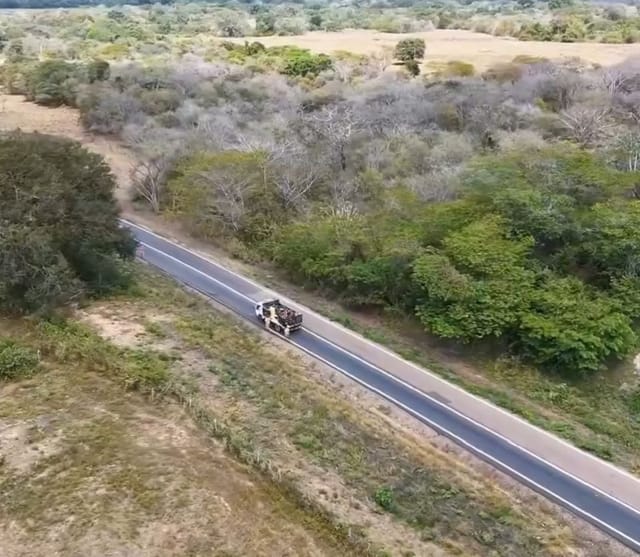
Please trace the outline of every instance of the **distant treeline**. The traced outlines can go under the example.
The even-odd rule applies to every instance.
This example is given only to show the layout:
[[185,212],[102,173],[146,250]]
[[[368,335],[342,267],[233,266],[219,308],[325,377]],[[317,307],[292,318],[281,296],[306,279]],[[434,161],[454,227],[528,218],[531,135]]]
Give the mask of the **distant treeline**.
[[[171,4],[179,3],[175,0],[39,0],[0,0],[0,9],[32,9],[55,8],[70,8],[103,5],[107,6],[130,5]],[[240,4],[253,5],[257,8],[264,4],[298,4],[314,6],[328,5],[329,1],[317,0],[262,0],[258,2],[251,0],[240,0],[236,1],[222,0],[211,2],[205,0],[201,3],[208,3],[216,5]],[[361,2],[354,0],[352,4],[357,7],[386,8],[407,8],[419,5],[425,8],[425,3],[418,0],[375,0],[368,2]],[[441,7],[447,4],[451,7],[451,3],[439,2],[426,2],[427,6],[436,7]],[[495,5],[512,4],[518,5],[522,2],[510,2],[503,0],[497,0],[491,3]],[[462,4],[471,4],[474,2],[462,2]],[[623,1],[617,3],[627,3]],[[628,3],[634,3],[629,0]],[[532,4],[536,2],[528,2]]]
[[[117,0],[22,0],[0,0],[0,9],[33,9],[56,8],[72,8],[103,5],[109,6],[126,5],[144,5],[152,3],[148,0],[127,0],[125,1]],[[158,0],[153,3],[168,4],[174,3],[172,0]]]

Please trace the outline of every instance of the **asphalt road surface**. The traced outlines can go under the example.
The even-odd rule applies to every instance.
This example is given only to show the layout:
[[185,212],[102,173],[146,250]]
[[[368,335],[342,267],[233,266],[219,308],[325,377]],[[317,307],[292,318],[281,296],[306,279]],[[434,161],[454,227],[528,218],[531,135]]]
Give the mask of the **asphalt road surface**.
[[[391,402],[485,461],[569,510],[615,538],[640,554],[640,512],[542,459],[508,439],[492,431],[487,424],[480,424],[454,409],[432,394],[425,393],[313,332],[303,328],[286,340],[301,350],[328,365]],[[245,319],[261,326],[254,313],[256,284],[156,234],[127,221],[122,222],[130,228],[140,244],[139,256],[176,280],[214,299]]]

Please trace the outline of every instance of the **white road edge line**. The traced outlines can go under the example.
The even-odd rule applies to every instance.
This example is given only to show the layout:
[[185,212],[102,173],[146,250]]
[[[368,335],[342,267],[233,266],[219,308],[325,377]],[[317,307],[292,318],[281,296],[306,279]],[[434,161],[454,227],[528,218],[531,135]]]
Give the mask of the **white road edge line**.
[[[436,381],[444,383],[449,387],[513,419],[526,426],[534,429],[571,449],[579,452],[584,456],[600,464],[610,468],[617,473],[640,483],[640,478],[621,468],[609,462],[603,460],[584,450],[579,448],[558,436],[502,408],[479,396],[472,393],[434,373],[406,359],[374,341],[368,339],[336,322],[332,321],[307,307],[279,294],[270,288],[266,288],[253,280],[225,267],[218,263],[172,240],[153,231],[147,227],[135,223],[126,219],[119,219],[131,226],[162,240],[188,253],[217,268],[238,278],[259,290],[268,292],[285,301],[302,308],[316,318],[337,328],[344,333],[361,341],[370,344],[383,353],[396,359]],[[310,330],[305,328],[309,333],[318,335]],[[320,337],[329,342],[325,337]],[[239,294],[246,298],[244,294]]]
[[[368,389],[389,400],[411,414],[424,420],[436,429],[442,431],[472,451],[482,455],[492,462],[514,474],[525,482],[532,485],[586,517],[591,519],[637,545],[640,550],[640,540],[635,540],[568,501],[492,456],[421,414],[374,387],[352,375],[352,374],[300,345],[290,338],[278,335],[307,354],[337,370]],[[477,427],[506,442],[526,454],[618,504],[639,515],[639,511],[581,479],[538,456],[480,423],[432,397],[411,385],[340,347],[323,337],[305,329],[306,331],[371,368],[381,374],[411,390],[420,396],[444,408]],[[140,244],[185,267],[199,274],[212,281],[252,304],[256,301],[204,272],[144,242]]]
[[[156,233],[145,226],[141,226],[126,219],[120,219],[124,222],[176,247],[221,270],[236,277],[258,289],[272,294],[296,306],[304,308],[308,313],[312,313],[314,317],[337,328],[344,333],[364,342],[372,345],[382,352],[396,359],[438,382],[442,382],[452,389],[456,390],[509,417],[529,427],[534,429],[571,449],[579,452],[584,456],[618,473],[639,483],[640,478],[621,468],[603,460],[581,449],[552,433],[541,428],[479,396],[474,394],[428,370],[423,368],[393,352],[381,345],[364,337],[353,331],[284,296],[280,295],[276,292],[257,283],[251,279],[243,276],[200,254],[161,235]],[[331,341],[304,327],[306,331],[342,349]],[[597,491],[614,499],[614,497],[594,487]],[[618,502],[637,512],[636,510],[623,502]],[[359,358],[356,354],[348,352],[352,356]],[[243,293],[237,293],[247,299]],[[369,362],[365,362],[369,365],[375,366]],[[497,436],[502,435],[494,431]],[[525,447],[520,447],[526,451]],[[541,460],[546,461],[537,456]]]

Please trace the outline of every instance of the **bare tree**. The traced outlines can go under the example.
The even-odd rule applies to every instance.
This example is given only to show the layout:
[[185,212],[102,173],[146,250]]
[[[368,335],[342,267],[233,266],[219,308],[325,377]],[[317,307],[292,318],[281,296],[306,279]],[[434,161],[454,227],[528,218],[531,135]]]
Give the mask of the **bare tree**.
[[615,95],[624,88],[625,84],[628,80],[628,78],[620,68],[606,68],[602,74],[602,80],[603,84],[611,96]]
[[271,171],[274,183],[277,188],[285,208],[298,208],[312,188],[320,181],[324,173],[323,165],[313,161],[306,157],[295,160],[283,161],[279,161],[279,164],[272,166]]
[[373,54],[369,57],[369,62],[372,67],[379,73],[383,73],[392,63],[394,58],[393,48],[389,47],[383,47],[380,51]]
[[165,187],[168,175],[175,163],[184,153],[188,147],[187,136],[182,133],[161,128],[130,125],[124,129],[123,135],[124,143],[138,155],[139,160],[133,167],[130,172],[131,183],[136,194],[146,200],[155,214],[160,211],[164,187]]
[[330,202],[329,211],[332,215],[344,218],[352,218],[358,214],[358,207],[357,203],[360,186],[358,180],[344,179],[329,180]]
[[203,214],[212,214],[219,217],[225,227],[229,227],[235,233],[239,232],[242,227],[247,210],[247,198],[253,186],[253,176],[226,169],[215,168],[211,170],[199,173],[198,178],[205,184],[207,193],[207,206],[200,209]]
[[329,144],[338,167],[342,172],[347,169],[346,147],[353,136],[361,127],[361,121],[355,114],[352,108],[347,105],[328,105],[317,111],[307,115],[304,118],[314,132]]
[[333,63],[333,70],[335,75],[338,80],[344,83],[349,82],[354,73],[354,68],[353,64],[345,60],[338,60]]
[[168,173],[172,167],[172,159],[167,155],[160,155],[150,159],[140,161],[133,167],[130,177],[135,193],[147,201],[154,213],[159,213],[161,207],[162,195]]
[[591,146],[599,142],[603,136],[611,127],[611,123],[608,118],[609,114],[609,108],[600,108],[576,107],[563,111],[560,115],[560,120],[572,139],[584,146]]

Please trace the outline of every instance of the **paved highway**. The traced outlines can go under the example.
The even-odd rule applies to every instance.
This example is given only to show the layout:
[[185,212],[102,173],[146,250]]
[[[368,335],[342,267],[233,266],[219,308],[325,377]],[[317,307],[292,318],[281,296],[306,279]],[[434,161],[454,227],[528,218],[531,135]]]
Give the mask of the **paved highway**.
[[[398,406],[416,418],[492,465],[586,520],[640,554],[640,512],[555,466],[447,405],[445,401],[421,391],[332,342],[305,328],[291,336],[288,342]],[[146,261],[180,282],[220,302],[240,316],[257,324],[254,308],[257,287],[254,283],[154,233],[127,221],[122,223],[131,229],[142,248],[140,256]]]

